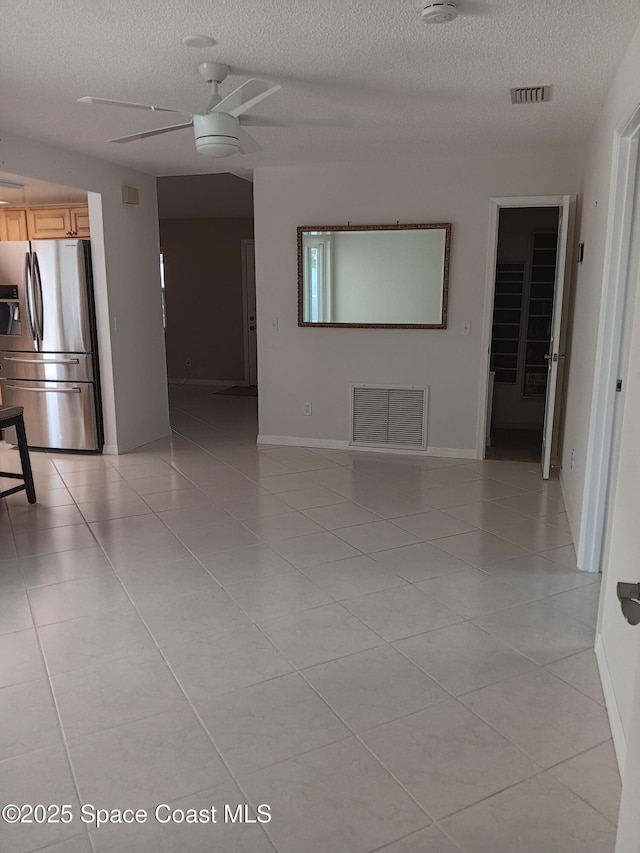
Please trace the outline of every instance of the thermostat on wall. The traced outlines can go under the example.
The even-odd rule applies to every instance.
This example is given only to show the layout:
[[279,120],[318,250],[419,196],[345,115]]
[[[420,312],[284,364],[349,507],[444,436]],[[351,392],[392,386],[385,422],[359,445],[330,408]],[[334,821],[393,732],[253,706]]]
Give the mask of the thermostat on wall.
[[124,204],[132,204],[136,205],[139,204],[139,189],[137,188],[126,186],[122,186],[122,200]]

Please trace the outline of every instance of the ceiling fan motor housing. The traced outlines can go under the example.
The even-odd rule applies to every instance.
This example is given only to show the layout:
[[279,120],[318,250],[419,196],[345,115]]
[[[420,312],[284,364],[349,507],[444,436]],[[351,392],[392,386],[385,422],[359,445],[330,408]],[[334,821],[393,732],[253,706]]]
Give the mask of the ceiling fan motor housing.
[[211,113],[204,115],[195,115],[193,123],[194,129],[196,148],[199,153],[212,157],[225,157],[241,152],[237,131],[240,123],[236,117],[223,113]]
[[446,23],[454,20],[457,16],[457,0],[433,0],[433,2],[423,2],[422,11],[422,21],[428,23]]

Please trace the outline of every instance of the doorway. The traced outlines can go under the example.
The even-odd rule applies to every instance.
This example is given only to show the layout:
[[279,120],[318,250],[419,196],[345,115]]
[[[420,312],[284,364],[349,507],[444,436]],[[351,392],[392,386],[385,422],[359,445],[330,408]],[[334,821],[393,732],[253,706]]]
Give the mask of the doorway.
[[206,175],[165,176],[157,179],[159,224],[165,276],[167,373],[170,385],[198,385],[210,388],[209,395],[234,389],[241,395],[241,389],[252,384],[246,356],[245,335],[246,308],[245,267],[246,261],[244,243],[253,240],[253,188],[251,182],[227,173]]
[[[509,431],[507,442],[514,436],[513,418],[500,424],[499,408],[494,422],[494,397],[496,381],[511,385],[511,399],[523,398],[525,407],[535,410],[534,400],[543,401],[544,408],[540,457],[543,479],[549,479],[552,465],[559,457],[560,403],[564,370],[568,288],[564,283],[569,277],[569,247],[572,234],[576,197],[565,195],[492,198],[487,259],[483,339],[480,388],[482,394],[478,408],[477,437],[478,459],[497,452],[486,448],[492,446],[492,427],[506,424]],[[534,242],[535,230],[528,229],[527,254],[516,263],[501,265],[506,256],[498,259],[499,223],[502,212],[512,209],[552,209],[551,217],[557,217],[557,226],[543,226]],[[494,303],[497,310],[501,307],[511,329],[511,342],[507,344],[507,329],[494,340]],[[511,449],[499,458],[509,459],[518,451]],[[536,442],[539,434],[536,423],[532,429]],[[502,401],[498,391],[498,404],[509,400],[509,392]],[[547,324],[551,335],[546,339]],[[555,267],[550,263],[554,255]]]
[[245,375],[250,388],[255,388],[257,394],[257,331],[255,269],[255,246],[253,240],[241,240],[244,323]]
[[546,357],[549,352],[557,263],[559,207],[522,207],[500,209],[499,216],[490,366],[493,390],[487,443],[486,458],[530,462],[536,462],[541,458],[548,373]]

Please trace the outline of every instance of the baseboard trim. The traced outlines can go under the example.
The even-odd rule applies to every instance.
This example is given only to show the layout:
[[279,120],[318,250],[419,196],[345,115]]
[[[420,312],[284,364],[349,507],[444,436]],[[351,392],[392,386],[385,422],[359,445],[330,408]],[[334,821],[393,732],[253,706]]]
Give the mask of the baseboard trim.
[[560,485],[562,497],[566,512],[572,538],[576,552],[577,560],[577,570],[592,573],[599,573],[601,568],[597,567],[584,569],[579,560],[580,556],[578,552],[577,543],[579,543],[579,537],[575,528],[571,504],[567,499],[563,468],[560,466],[559,477],[558,481]]
[[168,378],[168,383],[175,385],[193,385],[216,386],[239,386],[248,387],[249,385],[248,381],[244,380],[221,380],[172,378]]
[[103,455],[118,455],[118,449],[117,445],[108,444],[104,445],[102,451]]
[[597,634],[595,646],[595,652],[610,725],[617,762],[621,777],[624,777],[624,767],[627,750],[626,738],[619,711],[607,658],[601,634]]
[[271,435],[259,434],[257,440],[257,445],[271,445],[314,448],[323,449],[350,450],[349,442],[338,440],[323,439],[289,436]]
[[428,457],[460,458],[474,460],[478,458],[474,449],[468,449],[429,447],[425,450],[414,450],[397,448],[358,446],[351,444],[347,441],[304,437],[260,434],[257,439],[257,445],[270,445],[342,450],[358,452],[390,454],[395,455],[408,455]]
[[471,448],[461,449],[463,448],[457,448],[435,447],[431,446],[427,448],[426,455],[431,456],[445,458],[459,458],[473,460],[481,459],[482,457],[478,455],[475,449]]

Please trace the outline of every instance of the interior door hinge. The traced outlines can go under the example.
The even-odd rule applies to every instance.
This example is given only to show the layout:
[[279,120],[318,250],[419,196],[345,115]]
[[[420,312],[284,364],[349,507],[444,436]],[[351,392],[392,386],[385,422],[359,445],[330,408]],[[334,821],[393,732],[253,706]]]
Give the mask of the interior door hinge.
[[622,390],[622,380],[617,380],[616,385],[616,392],[621,392]]

